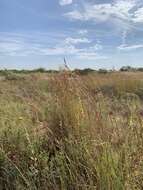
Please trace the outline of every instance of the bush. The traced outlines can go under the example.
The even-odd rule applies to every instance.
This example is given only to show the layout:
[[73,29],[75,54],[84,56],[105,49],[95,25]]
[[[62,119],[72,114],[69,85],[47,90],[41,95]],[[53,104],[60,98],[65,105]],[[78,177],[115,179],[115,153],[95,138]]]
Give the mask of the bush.
[[24,79],[24,77],[13,72],[8,70],[4,70],[1,74],[3,74],[1,75],[5,77],[5,80],[15,80]]
[[36,69],[31,71],[34,72],[38,72],[43,73],[47,71],[43,68],[38,68]]
[[100,74],[105,74],[109,72],[105,69],[99,69],[98,72]]
[[95,72],[95,70],[88,68],[82,70],[78,69],[75,69],[74,72],[75,73],[79,75],[85,75]]

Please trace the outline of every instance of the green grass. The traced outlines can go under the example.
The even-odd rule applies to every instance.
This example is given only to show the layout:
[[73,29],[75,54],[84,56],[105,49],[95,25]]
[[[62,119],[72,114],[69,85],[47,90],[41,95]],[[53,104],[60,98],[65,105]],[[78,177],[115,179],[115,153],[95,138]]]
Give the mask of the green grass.
[[92,73],[85,76],[81,76],[68,72],[62,72],[55,74],[38,73],[20,74],[10,73],[0,80],[0,189],[13,190],[97,190],[139,190],[143,188],[143,90],[143,79],[142,75],[135,73],[131,74],[123,73],[96,74]]

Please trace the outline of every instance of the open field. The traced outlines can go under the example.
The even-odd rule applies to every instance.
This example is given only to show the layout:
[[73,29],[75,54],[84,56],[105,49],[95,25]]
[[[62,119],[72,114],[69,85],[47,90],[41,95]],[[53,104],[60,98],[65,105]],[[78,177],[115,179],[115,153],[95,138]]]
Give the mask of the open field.
[[85,75],[78,75],[74,73],[66,72],[62,72],[50,74],[38,73],[22,74],[8,73],[1,76],[0,85],[0,190],[97,190],[139,190],[143,189],[143,73],[139,72],[119,72],[103,74],[93,73]]

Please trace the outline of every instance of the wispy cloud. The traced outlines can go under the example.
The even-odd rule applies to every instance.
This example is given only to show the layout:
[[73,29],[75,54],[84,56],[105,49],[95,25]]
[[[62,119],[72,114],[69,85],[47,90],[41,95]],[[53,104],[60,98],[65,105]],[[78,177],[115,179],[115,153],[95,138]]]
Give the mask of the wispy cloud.
[[[30,40],[25,37],[18,37],[11,35],[11,36],[0,38],[0,56],[27,56],[31,55],[46,56],[71,56],[80,59],[86,58],[87,59],[99,59],[105,58],[105,56],[99,55],[100,50],[102,50],[102,46],[99,44],[92,45],[90,40],[87,38],[74,38],[70,37],[60,40],[62,41],[57,41],[56,45],[50,45],[39,42],[39,43],[34,41],[34,39]],[[83,44],[84,43],[88,43],[88,48],[87,46],[77,47],[79,44]]]
[[126,51],[130,51],[138,49],[143,48],[143,44],[136,44],[134,45],[122,45],[118,47],[119,50]]
[[89,32],[85,29],[81,29],[83,30],[80,30],[79,29],[78,34],[83,35],[85,35]]
[[69,37],[65,39],[65,43],[68,44],[77,44],[86,43],[90,43],[91,41],[89,39],[85,38],[73,38]]
[[98,52],[102,49],[102,46],[97,44],[94,46],[92,46],[88,48],[78,48],[73,45],[69,45],[63,44],[64,45],[60,45],[53,48],[40,48],[39,51],[42,55],[46,55],[51,56],[51,55],[55,56],[59,55],[57,56],[73,56],[74,58],[81,59],[93,60],[100,59],[107,59],[107,56],[105,56]]
[[79,59],[90,60],[108,59],[108,57],[98,52],[104,48],[99,44],[97,44],[95,45],[85,49],[80,50],[77,55],[78,60]]
[[[126,44],[128,37],[132,31],[143,31],[142,26],[143,28],[143,2],[140,0],[113,0],[107,3],[100,2],[102,3],[97,3],[94,1],[90,3],[84,0],[82,6],[78,5],[79,6],[74,7],[72,11],[65,13],[65,16],[70,19],[78,21],[83,23],[84,22],[92,23],[92,27],[93,27],[93,23],[98,24],[102,24],[102,28],[104,23],[112,28],[116,33],[120,34],[121,44],[123,44],[119,47],[122,49],[126,49],[126,50],[139,48],[141,46],[137,46],[127,47]],[[104,29],[104,33],[106,32]]]
[[103,60],[108,59],[108,57],[104,55],[100,55],[96,53],[88,52],[84,52],[82,53],[77,57],[78,59],[89,60]]
[[72,0],[59,0],[59,4],[62,6],[72,4]]

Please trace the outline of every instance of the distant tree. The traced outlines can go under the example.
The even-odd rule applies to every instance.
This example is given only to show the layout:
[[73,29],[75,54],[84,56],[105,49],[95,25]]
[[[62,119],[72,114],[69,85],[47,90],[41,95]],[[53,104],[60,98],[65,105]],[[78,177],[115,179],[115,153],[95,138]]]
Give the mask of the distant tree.
[[34,72],[38,72],[43,73],[47,71],[43,68],[38,68],[36,69],[31,71]]
[[124,66],[120,68],[121,73],[122,72],[134,71],[138,70],[137,69],[130,66]]
[[76,69],[73,71],[77,74],[82,75],[86,75],[95,71],[95,70],[88,68],[84,68],[86,69],[81,70],[83,69]]
[[138,68],[137,71],[139,71],[143,72],[143,66],[142,68]]

